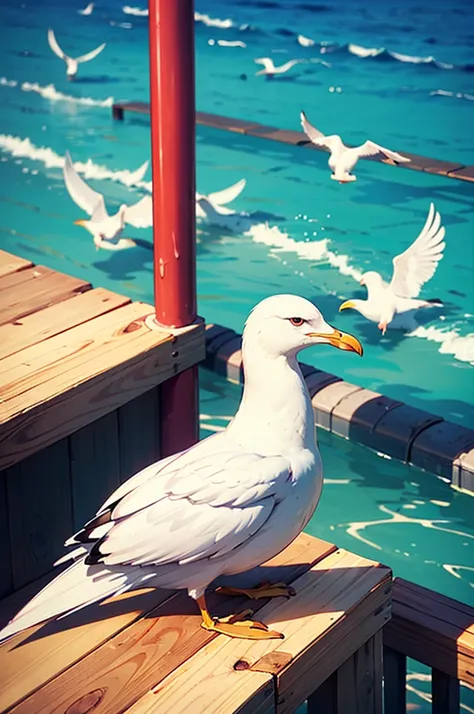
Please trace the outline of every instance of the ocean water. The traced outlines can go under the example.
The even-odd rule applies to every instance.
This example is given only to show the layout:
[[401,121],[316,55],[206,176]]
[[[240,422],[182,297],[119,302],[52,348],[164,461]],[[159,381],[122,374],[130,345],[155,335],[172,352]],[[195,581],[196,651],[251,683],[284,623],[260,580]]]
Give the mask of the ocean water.
[[[208,322],[219,322],[241,332],[247,313],[262,297],[279,292],[295,292],[314,300],[331,324],[357,335],[366,347],[363,359],[322,346],[305,352],[304,360],[354,382],[474,427],[474,252],[474,184],[363,161],[357,165],[357,182],[342,186],[330,180],[325,154],[198,126],[197,131],[197,188],[202,194],[220,190],[245,177],[246,188],[230,207],[236,212],[223,227],[198,221],[198,309]],[[300,109],[325,133],[341,133],[348,143],[362,143],[367,137],[390,148],[463,163],[474,163],[474,6],[466,0],[430,4],[426,0],[317,2],[289,0],[196,1],[197,109],[298,130]],[[153,301],[151,229],[127,229],[127,236],[140,240],[138,247],[122,252],[97,251],[88,233],[71,222],[85,216],[65,191],[61,167],[67,149],[83,175],[106,199],[109,209],[137,200],[151,189],[149,169],[143,181],[134,184],[134,173],[150,154],[149,124],[145,116],[129,115],[123,123],[111,120],[113,99],[144,100],[148,98],[146,7],[99,0],[91,16],[78,15],[81,2],[2,2],[0,8],[3,29],[0,77],[0,247],[146,302]],[[472,539],[474,535],[472,497],[452,491],[443,481],[322,432],[320,438],[327,479],[322,502],[309,531],[392,566],[397,573],[467,601],[473,601]],[[358,283],[363,272],[372,268],[390,278],[393,259],[416,238],[433,201],[447,230],[445,256],[421,296],[442,299],[445,307],[426,310],[409,333],[389,329],[383,338],[375,326],[353,311],[337,313],[342,300],[365,295]],[[223,426],[238,406],[238,389],[203,371],[200,377],[203,435]],[[105,41],[108,47],[93,61],[80,67],[76,82],[66,81],[64,64],[50,52],[45,36],[51,26],[61,47],[72,56],[83,54]],[[258,57],[272,57],[277,65],[292,59],[306,60],[272,81],[256,75]],[[412,703],[425,712],[427,691],[426,672],[414,670]]]

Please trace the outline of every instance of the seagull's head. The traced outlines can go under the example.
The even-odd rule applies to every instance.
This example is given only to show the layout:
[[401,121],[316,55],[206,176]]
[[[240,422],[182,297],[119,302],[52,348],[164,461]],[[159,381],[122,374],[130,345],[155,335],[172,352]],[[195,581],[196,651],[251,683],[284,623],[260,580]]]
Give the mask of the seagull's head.
[[252,311],[247,321],[244,332],[244,350],[250,352],[259,348],[269,356],[277,357],[281,356],[292,357],[297,355],[302,349],[319,344],[328,344],[343,350],[354,352],[362,356],[363,349],[359,341],[351,335],[342,332],[327,323],[318,309],[309,301],[301,297],[293,295],[276,295],[261,301]]
[[376,289],[382,286],[383,281],[381,275],[374,271],[368,271],[362,275],[360,282],[360,286],[366,286],[367,290]]

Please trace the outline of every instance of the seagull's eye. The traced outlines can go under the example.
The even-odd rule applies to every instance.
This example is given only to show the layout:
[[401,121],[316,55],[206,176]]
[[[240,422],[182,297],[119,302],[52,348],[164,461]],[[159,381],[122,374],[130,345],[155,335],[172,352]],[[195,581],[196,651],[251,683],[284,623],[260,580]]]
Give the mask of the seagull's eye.
[[293,317],[288,319],[293,326],[298,327],[304,324],[305,322],[305,320],[303,318],[299,317]]

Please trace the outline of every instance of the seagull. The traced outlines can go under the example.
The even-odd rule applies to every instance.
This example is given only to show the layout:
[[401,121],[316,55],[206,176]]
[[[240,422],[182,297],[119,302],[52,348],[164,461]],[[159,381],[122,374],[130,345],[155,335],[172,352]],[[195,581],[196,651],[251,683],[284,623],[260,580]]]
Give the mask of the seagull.
[[360,157],[373,156],[380,154],[397,162],[409,162],[410,159],[383,147],[369,140],[360,146],[351,148],[346,146],[338,135],[325,136],[308,121],[303,110],[300,115],[301,123],[304,131],[312,143],[318,146],[325,147],[330,151],[329,166],[332,170],[331,179],[344,183],[356,181],[357,179],[354,174],[350,173]]
[[228,188],[205,195],[196,192],[196,218],[205,218],[206,214],[199,204],[200,199],[206,199],[212,207],[222,215],[230,215],[235,213],[232,209],[224,207],[224,205],[236,199],[242,192],[246,185],[246,179],[242,179]]
[[251,218],[249,214],[243,212],[241,213],[227,211],[223,213],[219,204],[214,204],[206,197],[202,197],[197,200],[196,205],[200,212],[209,224],[237,233],[242,233],[248,230],[251,224]]
[[315,45],[315,41],[312,39],[305,36],[301,34],[297,35],[297,40],[300,45],[304,47],[311,47]]
[[[136,203],[129,206],[122,204],[115,215],[109,216],[106,209],[104,197],[101,193],[95,191],[79,176],[74,167],[70,154],[66,151],[63,173],[66,187],[69,194],[75,203],[90,216],[90,220],[84,219],[74,221],[74,225],[80,225],[91,233],[96,247],[108,250],[122,250],[137,245],[133,240],[120,237],[127,223],[135,227],[150,227],[153,222],[152,199],[150,195],[145,196]],[[139,170],[137,175],[142,178],[147,167],[148,161]]]
[[379,328],[384,335],[388,326],[398,316],[399,327],[407,322],[407,316],[413,324],[413,312],[421,308],[440,307],[444,304],[437,299],[427,300],[417,299],[423,284],[432,278],[437,268],[439,261],[443,258],[445,230],[441,225],[441,217],[431,202],[427,219],[423,228],[414,242],[402,253],[393,259],[393,275],[390,283],[385,282],[379,273],[372,271],[365,273],[359,283],[367,287],[368,300],[348,300],[341,304],[339,310],[353,308],[370,320],[378,323]]
[[94,9],[94,2],[90,2],[84,9],[80,10],[78,10],[78,13],[84,16],[88,16],[91,15]]
[[58,44],[53,30],[48,28],[48,40],[51,50],[61,59],[66,63],[66,72],[68,80],[73,80],[77,73],[79,63],[87,62],[95,58],[105,47],[107,43],[104,43],[92,51],[75,59],[68,56],[64,53]]
[[255,63],[263,65],[264,69],[260,70],[256,72],[256,76],[263,75],[271,77],[275,75],[286,73],[290,69],[297,64],[305,62],[305,60],[297,59],[292,59],[280,66],[276,67],[272,59],[267,57],[259,58],[254,60]]
[[[275,295],[260,302],[251,312],[244,329],[242,349],[246,383],[238,412],[226,429],[203,440],[188,449],[150,465],[121,485],[83,528],[65,543],[75,549],[58,562],[73,562],[23,608],[0,633],[0,641],[47,620],[67,614],[111,596],[142,587],[186,590],[200,609],[203,629],[237,638],[255,640],[284,638],[282,634],[250,618],[251,610],[224,619],[210,615],[204,592],[215,579],[253,569],[285,549],[302,532],[318,505],[323,481],[321,460],[317,445],[314,418],[310,396],[297,360],[298,352],[313,345],[330,345],[362,355],[361,343],[354,337],[331,327],[312,303],[296,295]],[[265,583],[255,589],[219,588],[219,593],[263,597],[291,596],[295,592],[285,583]]]

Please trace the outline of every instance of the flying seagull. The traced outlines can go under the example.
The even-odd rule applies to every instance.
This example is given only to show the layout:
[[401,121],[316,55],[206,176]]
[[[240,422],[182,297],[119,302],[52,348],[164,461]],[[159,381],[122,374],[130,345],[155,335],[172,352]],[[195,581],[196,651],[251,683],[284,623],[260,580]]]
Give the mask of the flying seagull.
[[334,135],[326,136],[312,125],[308,120],[303,110],[300,115],[301,123],[304,131],[312,143],[318,146],[327,148],[330,152],[330,157],[328,163],[332,171],[331,178],[342,183],[356,181],[357,179],[355,175],[351,173],[359,158],[369,156],[382,155],[386,158],[389,158],[396,162],[409,162],[410,159],[383,147],[369,140],[360,146],[351,148],[346,146],[342,141],[340,136]]
[[241,179],[236,183],[229,187],[206,195],[196,192],[196,218],[205,218],[207,215],[199,203],[201,199],[205,199],[212,207],[222,215],[232,215],[236,212],[224,205],[227,204],[236,199],[242,192],[246,185],[246,179]]
[[445,230],[441,225],[441,217],[431,202],[426,223],[415,241],[402,253],[393,259],[393,275],[390,283],[385,282],[379,273],[372,271],[365,273],[362,277],[361,284],[367,287],[368,296],[366,300],[351,299],[344,302],[340,307],[340,311],[351,308],[355,309],[368,319],[377,323],[380,330],[385,334],[387,327],[393,321],[401,326],[413,323],[413,313],[420,308],[442,306],[442,302],[436,299],[428,300],[418,299],[423,284],[432,278],[437,268],[439,261],[443,258]]
[[65,54],[58,44],[53,30],[48,28],[48,40],[51,50],[61,59],[66,63],[66,72],[68,80],[73,80],[77,73],[79,64],[82,63],[87,62],[95,58],[105,47],[107,43],[104,43],[92,51],[74,59]]
[[[72,560],[70,566],[39,593],[0,632],[1,641],[29,627],[135,588],[146,587],[187,590],[201,611],[203,629],[239,638],[255,640],[283,638],[282,634],[250,618],[247,610],[244,619],[214,617],[209,613],[204,592],[216,578],[253,569],[285,549],[305,527],[317,507],[322,487],[322,466],[316,440],[314,417],[309,393],[297,361],[297,354],[306,347],[327,344],[362,355],[360,341],[331,327],[312,303],[295,295],[277,295],[259,302],[248,318],[243,334],[244,392],[238,412],[227,428],[183,451],[146,467],[119,487],[102,506],[95,517],[65,543],[75,548],[61,561]],[[220,592],[258,597],[289,596],[295,592],[285,584],[266,584],[255,589],[221,588]]]
[[84,16],[88,16],[91,15],[94,9],[94,3],[90,2],[84,9],[78,10],[78,13]]
[[[153,224],[152,205],[152,199],[150,195],[145,196],[135,203],[129,206],[122,204],[116,214],[110,216],[107,212],[104,196],[90,187],[77,173],[72,161],[70,154],[66,152],[63,172],[65,184],[69,194],[75,203],[90,216],[90,220],[82,219],[73,222],[87,230],[92,234],[95,247],[110,250],[122,250],[136,245],[133,240],[120,237],[127,223],[135,227],[149,227]],[[136,171],[136,180],[140,180],[143,176],[148,165],[148,160]]]
[[277,75],[285,73],[294,66],[299,63],[305,62],[305,60],[297,59],[293,59],[288,61],[282,65],[277,67],[271,58],[266,57],[262,58],[258,58],[254,60],[255,63],[263,65],[263,69],[256,72],[256,76],[262,75],[271,76]]

